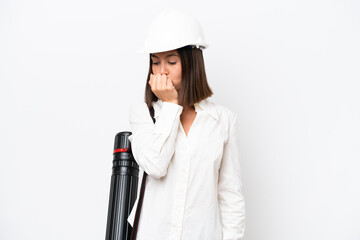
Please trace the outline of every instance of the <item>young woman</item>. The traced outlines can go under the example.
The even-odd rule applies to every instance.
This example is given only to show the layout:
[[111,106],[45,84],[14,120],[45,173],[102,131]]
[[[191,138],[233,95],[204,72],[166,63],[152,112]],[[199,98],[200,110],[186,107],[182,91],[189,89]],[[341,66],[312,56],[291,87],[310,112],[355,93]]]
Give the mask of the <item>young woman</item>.
[[[166,240],[170,239],[187,240],[218,240],[243,239],[245,224],[245,201],[242,193],[241,170],[239,160],[237,138],[237,115],[227,108],[207,100],[213,94],[207,82],[202,51],[207,47],[199,23],[191,16],[178,10],[165,10],[155,19],[150,28],[144,52],[149,53],[150,65],[146,85],[144,104],[134,104],[130,110],[130,120],[132,135],[130,139],[134,156],[140,167],[140,184],[144,171],[148,174],[143,202],[138,228],[137,240]],[[128,220],[132,225],[138,201],[136,201]],[[151,105],[154,109],[155,125],[148,111]]]

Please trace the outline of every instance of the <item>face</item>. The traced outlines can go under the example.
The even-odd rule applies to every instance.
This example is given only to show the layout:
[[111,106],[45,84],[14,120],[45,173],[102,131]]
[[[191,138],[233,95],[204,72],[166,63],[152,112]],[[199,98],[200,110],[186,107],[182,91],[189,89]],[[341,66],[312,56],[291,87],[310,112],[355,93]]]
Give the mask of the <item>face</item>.
[[180,56],[176,50],[172,50],[172,51],[163,52],[150,54],[150,55],[152,62],[152,70],[153,74],[165,74],[172,82],[176,90],[179,91],[181,86],[181,76],[182,78],[181,61]]

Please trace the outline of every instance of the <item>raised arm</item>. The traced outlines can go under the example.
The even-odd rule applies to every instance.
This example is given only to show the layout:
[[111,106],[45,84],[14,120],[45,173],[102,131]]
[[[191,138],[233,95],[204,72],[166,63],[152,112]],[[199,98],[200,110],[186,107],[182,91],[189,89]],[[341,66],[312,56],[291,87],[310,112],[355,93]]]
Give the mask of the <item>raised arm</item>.
[[160,178],[166,175],[169,164],[174,153],[176,134],[177,136],[178,129],[180,122],[180,116],[183,107],[177,104],[168,102],[163,102],[162,108],[158,118],[155,124],[153,122],[146,104],[146,103],[134,105],[130,108],[130,123],[132,134],[129,139],[131,141],[132,151],[135,159],[139,165],[148,175],[156,178]]

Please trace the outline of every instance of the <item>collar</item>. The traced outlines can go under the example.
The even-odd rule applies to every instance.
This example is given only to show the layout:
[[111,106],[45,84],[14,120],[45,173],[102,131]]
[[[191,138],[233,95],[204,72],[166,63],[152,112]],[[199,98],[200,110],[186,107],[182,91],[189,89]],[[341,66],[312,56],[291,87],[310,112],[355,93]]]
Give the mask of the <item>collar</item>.
[[205,99],[199,102],[194,104],[195,109],[197,112],[200,111],[205,111],[207,113],[216,120],[220,120],[219,119],[215,103],[207,99]]
[[[204,99],[199,102],[194,104],[195,110],[196,112],[203,111],[210,115],[212,117],[217,120],[219,120],[219,117],[217,112],[215,103],[207,99]],[[162,107],[163,101],[159,99],[158,101],[152,103],[155,111],[154,117],[157,118]]]

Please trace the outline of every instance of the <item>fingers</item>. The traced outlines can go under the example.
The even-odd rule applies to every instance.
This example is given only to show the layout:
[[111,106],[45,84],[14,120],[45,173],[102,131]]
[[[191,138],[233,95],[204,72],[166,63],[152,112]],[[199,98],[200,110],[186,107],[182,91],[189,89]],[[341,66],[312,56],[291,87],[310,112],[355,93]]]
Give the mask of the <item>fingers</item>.
[[152,74],[150,74],[150,81],[149,79],[148,83],[151,87],[152,88],[154,80],[154,75]]
[[166,78],[166,88],[170,89],[174,87],[174,86],[171,80],[170,79],[169,77],[167,80]]
[[169,79],[168,80],[167,75],[163,74],[164,75],[158,74],[155,75],[151,73],[149,82],[148,82],[151,87],[152,90],[162,90],[167,88]]
[[152,74],[150,74],[150,81],[149,79],[148,83],[150,86],[152,90],[156,89],[156,75]]
[[167,75],[156,74],[156,75],[152,74],[150,75],[150,79],[148,82],[150,86],[153,93],[160,99],[165,102],[166,101],[177,103],[178,98],[178,94],[171,80],[172,79],[169,79]]
[[166,84],[168,77],[167,79],[167,75],[161,75],[160,85],[161,89],[166,89]]
[[157,88],[158,90],[162,90],[163,89],[163,85],[162,81],[165,81],[163,79],[163,75],[158,74],[157,76],[156,74],[157,79],[156,77],[157,83]]

